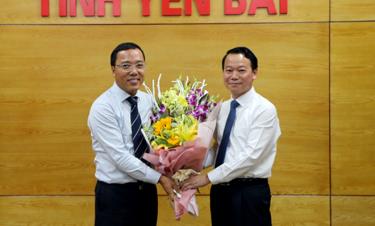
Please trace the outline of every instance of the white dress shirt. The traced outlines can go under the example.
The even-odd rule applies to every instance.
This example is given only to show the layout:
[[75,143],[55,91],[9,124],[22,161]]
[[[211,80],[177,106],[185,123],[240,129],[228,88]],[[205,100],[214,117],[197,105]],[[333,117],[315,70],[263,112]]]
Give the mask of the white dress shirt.
[[[213,184],[228,182],[236,178],[267,178],[271,176],[271,170],[275,159],[276,151],[276,144],[278,139],[281,134],[279,123],[275,106],[269,101],[256,92],[253,86],[249,91],[237,98],[236,101],[240,104],[236,109],[236,118],[231,131],[229,143],[227,147],[224,163],[208,173],[209,180]],[[220,143],[226,122],[230,109],[230,104],[232,99],[226,101],[222,104],[218,118],[217,127],[217,137],[218,143]],[[214,163],[214,157],[211,152],[211,163]]]
[[[88,123],[91,132],[92,142],[92,146],[95,153],[95,160],[96,170],[95,175],[98,180],[108,183],[116,183],[121,184],[130,182],[134,182],[138,180],[150,183],[156,184],[160,178],[161,174],[149,167],[140,160],[134,156],[130,115],[130,103],[125,99],[131,96],[120,88],[115,82],[112,87],[106,91],[94,101],[89,114]],[[136,95],[138,98],[138,109],[143,124],[150,124],[149,118],[151,114],[152,102],[151,96],[139,90]]]

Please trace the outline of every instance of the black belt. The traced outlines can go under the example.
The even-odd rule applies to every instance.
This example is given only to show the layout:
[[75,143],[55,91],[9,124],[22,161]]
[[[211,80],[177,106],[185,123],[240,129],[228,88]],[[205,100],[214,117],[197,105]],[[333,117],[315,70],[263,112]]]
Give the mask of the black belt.
[[130,182],[122,184],[114,183],[112,183],[112,184],[97,180],[97,183],[108,187],[116,187],[133,188],[138,188],[139,190],[143,190],[145,186],[156,186],[153,184],[147,183],[142,181]]
[[268,178],[236,178],[229,182],[222,183],[216,184],[219,186],[229,186],[246,185],[250,185],[267,184],[268,182]]

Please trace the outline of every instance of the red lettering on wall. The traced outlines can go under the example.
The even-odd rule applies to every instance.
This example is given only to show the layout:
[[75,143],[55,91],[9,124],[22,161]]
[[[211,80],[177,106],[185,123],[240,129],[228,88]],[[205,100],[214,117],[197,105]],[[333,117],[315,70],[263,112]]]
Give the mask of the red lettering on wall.
[[280,0],[279,4],[280,8],[279,10],[280,14],[287,14],[288,12],[288,0]]
[[[278,14],[275,7],[275,0],[228,0],[224,0],[224,15],[242,15],[246,10],[248,1],[249,1],[249,6],[248,15],[256,15],[257,8],[265,8],[270,15]],[[112,15],[116,17],[121,16],[121,0],[79,0],[81,8],[82,8],[83,16],[88,17],[97,16],[101,17],[105,16],[105,7],[106,3],[112,3]],[[210,4],[211,0],[184,0],[184,16],[192,16],[192,9],[194,4],[200,16],[206,16],[210,15]],[[68,16],[75,17],[77,16],[77,0],[58,0],[58,13],[60,17],[64,17]],[[181,0],[162,0],[161,3],[162,16],[182,16],[182,7],[172,7],[172,3],[181,3]],[[50,17],[50,0],[40,0],[41,4],[41,17]],[[142,16],[150,16],[151,12],[151,0],[141,0],[142,8]],[[288,14],[288,0],[279,0],[279,14]]]
[[237,2],[237,6],[233,6],[233,0],[225,0],[224,5],[224,14],[227,15],[239,15],[244,13],[246,9],[246,0],[234,0]]
[[145,16],[150,16],[150,0],[142,0],[142,15]]
[[116,17],[121,16],[121,0],[98,0],[98,8],[97,15],[101,17],[105,16],[105,3],[112,3],[112,15]]
[[48,17],[49,15],[49,0],[41,0],[41,16],[44,17]]
[[273,0],[252,0],[250,6],[249,13],[247,14],[251,15],[255,15],[256,13],[256,9],[259,8],[267,8],[268,14],[275,15],[273,14],[277,14]]
[[70,15],[71,17],[75,17],[76,16],[77,6],[77,0],[70,0],[69,5]]
[[[197,8],[199,15],[203,16],[207,16],[210,15],[210,0],[194,0],[195,4],[197,7]],[[187,16],[191,16],[192,12],[192,0],[185,0],[185,15]]]
[[[93,16],[95,16],[95,0],[80,0],[80,4],[82,8],[83,14],[83,15],[88,17]],[[77,0],[70,0],[70,16],[74,17],[76,16],[77,6]]]
[[66,17],[67,15],[67,0],[59,0],[59,16],[62,17]]
[[181,8],[171,8],[170,5],[171,2],[180,2],[180,0],[162,0],[162,15],[165,16],[180,16],[182,11]]

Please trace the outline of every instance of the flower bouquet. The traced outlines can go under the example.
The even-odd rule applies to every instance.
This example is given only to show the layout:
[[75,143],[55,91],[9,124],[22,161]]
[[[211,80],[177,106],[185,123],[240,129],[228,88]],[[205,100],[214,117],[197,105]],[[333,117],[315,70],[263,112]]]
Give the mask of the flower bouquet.
[[[152,81],[152,90],[144,84],[146,91],[153,96],[153,100],[154,104],[150,127],[145,128],[145,133],[153,151],[150,153],[145,153],[143,157],[153,165],[157,171],[165,175],[174,179],[178,184],[189,178],[190,174],[196,174],[203,169],[203,162],[206,156],[215,128],[217,115],[219,111],[219,107],[214,97],[210,96],[205,88],[206,84],[205,81],[197,81],[189,82],[188,78],[184,81],[180,79],[173,81],[174,85],[166,91],[161,92],[160,87],[160,82],[161,76],[159,75],[157,83],[157,93],[156,95],[154,81]],[[176,193],[176,197],[174,201],[174,209],[177,220],[185,213],[188,212],[194,215],[198,215],[198,210],[195,198],[196,189]]]

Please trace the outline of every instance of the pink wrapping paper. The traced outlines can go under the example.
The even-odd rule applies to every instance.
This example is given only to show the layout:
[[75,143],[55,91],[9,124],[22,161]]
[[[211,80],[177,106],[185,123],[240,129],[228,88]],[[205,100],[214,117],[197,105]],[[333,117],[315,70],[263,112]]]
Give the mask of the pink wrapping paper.
[[155,168],[159,172],[169,177],[173,177],[171,176],[180,169],[192,169],[196,171],[201,171],[203,163],[208,147],[204,147],[201,138],[197,137],[194,142],[187,142],[180,146],[172,149],[166,150],[162,149],[152,153],[145,153],[143,158],[151,163]]
[[[183,145],[172,149],[166,150],[163,149],[155,151],[151,153],[145,153],[143,158],[152,164],[158,172],[169,177],[172,177],[174,173],[181,169],[192,169],[198,172],[202,170],[203,166],[203,162],[205,158],[215,130],[217,117],[220,109],[220,104],[218,104],[208,116],[207,120],[198,124],[198,137],[193,141],[184,143]],[[180,219],[182,215],[188,212],[194,215],[198,216],[198,208],[195,197],[196,189],[186,190],[181,192],[181,198],[175,198],[174,203],[174,208],[176,219]]]

